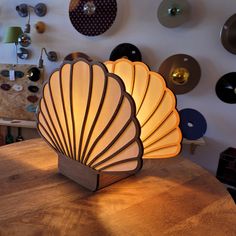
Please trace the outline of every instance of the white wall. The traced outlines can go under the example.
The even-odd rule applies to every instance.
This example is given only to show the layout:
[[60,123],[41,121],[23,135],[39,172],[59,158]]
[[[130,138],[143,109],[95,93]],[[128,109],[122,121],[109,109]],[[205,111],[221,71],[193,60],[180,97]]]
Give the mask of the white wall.
[[[157,70],[162,61],[173,54],[180,53],[185,53],[190,55],[197,59],[201,66],[202,72],[201,80],[197,87],[189,93],[177,96],[179,109],[186,108],[191,108],[199,110],[207,119],[208,127],[206,138],[207,146],[197,148],[195,155],[190,155],[188,150],[185,146],[182,151],[186,157],[191,159],[214,173],[218,165],[219,153],[229,146],[236,146],[235,140],[236,128],[235,122],[236,116],[236,112],[235,105],[231,105],[221,102],[215,95],[215,85],[217,81],[223,74],[236,70],[235,65],[236,56],[227,52],[220,43],[220,31],[222,26],[228,17],[235,13],[236,5],[235,0],[189,0],[192,6],[192,20],[183,26],[173,29],[169,29],[162,26],[158,21],[156,16],[156,12],[161,0],[118,0],[118,14],[115,22],[111,29],[101,36],[88,38],[78,33],[71,24],[68,15],[69,0],[51,0],[49,1],[41,0],[48,5],[48,13],[45,17],[40,18],[32,14],[32,25],[39,20],[43,20],[47,25],[47,29],[45,33],[39,36],[33,28],[31,36],[32,38],[32,45],[30,48],[33,54],[31,59],[19,63],[37,63],[41,47],[45,47],[49,50],[56,50],[60,55],[61,61],[64,56],[73,51],[82,51],[88,54],[93,58],[102,61],[107,60],[111,51],[118,43],[129,42],[138,46],[142,52],[144,62],[150,65],[153,70]],[[2,43],[2,39],[5,27],[15,25],[24,26],[26,19],[19,17],[15,10],[15,6],[21,3],[26,3],[34,5],[41,1],[21,0],[0,0],[0,63],[15,63],[14,46]],[[46,77],[61,63],[49,63],[45,60]]]

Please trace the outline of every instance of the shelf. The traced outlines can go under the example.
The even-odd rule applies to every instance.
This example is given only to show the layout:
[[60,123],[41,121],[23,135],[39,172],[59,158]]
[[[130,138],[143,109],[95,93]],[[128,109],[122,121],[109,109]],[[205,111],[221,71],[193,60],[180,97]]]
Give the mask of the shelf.
[[0,118],[0,126],[8,126],[15,127],[30,128],[36,128],[36,121],[28,121],[24,120],[10,119]]
[[201,146],[206,145],[206,143],[204,139],[205,138],[199,138],[201,139],[193,140],[183,139],[182,144],[185,144],[190,145],[190,153],[193,154],[194,154],[197,147],[197,146]]

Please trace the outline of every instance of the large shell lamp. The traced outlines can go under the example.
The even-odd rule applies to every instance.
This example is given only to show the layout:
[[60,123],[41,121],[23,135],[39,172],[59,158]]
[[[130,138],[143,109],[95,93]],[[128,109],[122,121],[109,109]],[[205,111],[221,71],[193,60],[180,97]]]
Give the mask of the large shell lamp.
[[48,82],[44,87],[42,97],[39,104],[38,121],[38,130],[50,145],[59,154],[58,164],[60,172],[93,191],[117,181],[138,171],[142,166],[142,155],[143,151],[142,144],[139,137],[140,133],[140,129],[139,124],[135,116],[135,105],[133,99],[125,90],[124,84],[118,76],[108,73],[104,65],[81,59],[74,63],[67,63],[62,66],[60,70],[54,72],[51,76]]
[[60,69],[54,72],[44,86],[37,115],[37,128],[44,139],[58,154],[58,166],[59,172],[90,190],[95,191],[136,173],[142,168],[143,158],[159,158],[176,156],[180,150],[181,133],[178,127],[179,121],[178,113],[175,108],[175,98],[173,94],[166,86],[164,80],[159,74],[149,71],[146,65],[140,62],[132,62],[125,59],[121,59],[115,62],[107,62],[106,65],[81,58],[75,61],[63,64]]

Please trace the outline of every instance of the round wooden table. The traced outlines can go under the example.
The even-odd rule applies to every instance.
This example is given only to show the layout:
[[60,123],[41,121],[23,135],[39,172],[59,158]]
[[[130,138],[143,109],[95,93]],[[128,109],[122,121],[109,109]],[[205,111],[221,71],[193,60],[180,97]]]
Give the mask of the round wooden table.
[[0,147],[0,235],[78,235],[84,236],[91,235],[119,235],[123,236],[152,235],[214,236],[221,235],[236,235],[236,206],[224,186],[205,170],[184,158],[177,158],[153,160],[145,160],[143,169],[137,174],[94,193],[85,189],[57,172],[57,155],[40,138],[15,144]]

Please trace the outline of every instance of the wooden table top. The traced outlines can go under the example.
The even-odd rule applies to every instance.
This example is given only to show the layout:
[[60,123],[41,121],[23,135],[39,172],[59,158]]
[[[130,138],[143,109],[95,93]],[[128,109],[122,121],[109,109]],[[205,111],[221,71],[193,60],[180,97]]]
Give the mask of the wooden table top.
[[135,175],[103,189],[95,193],[90,192],[57,172],[57,155],[40,138],[15,144],[8,145],[0,148],[0,235],[79,235],[83,236],[92,235],[119,235],[124,236],[129,235],[133,236],[142,235],[168,235],[199,236],[236,235],[236,206],[225,188],[214,176],[195,164],[183,158],[177,158],[153,160],[145,160],[143,168],[139,173]]

